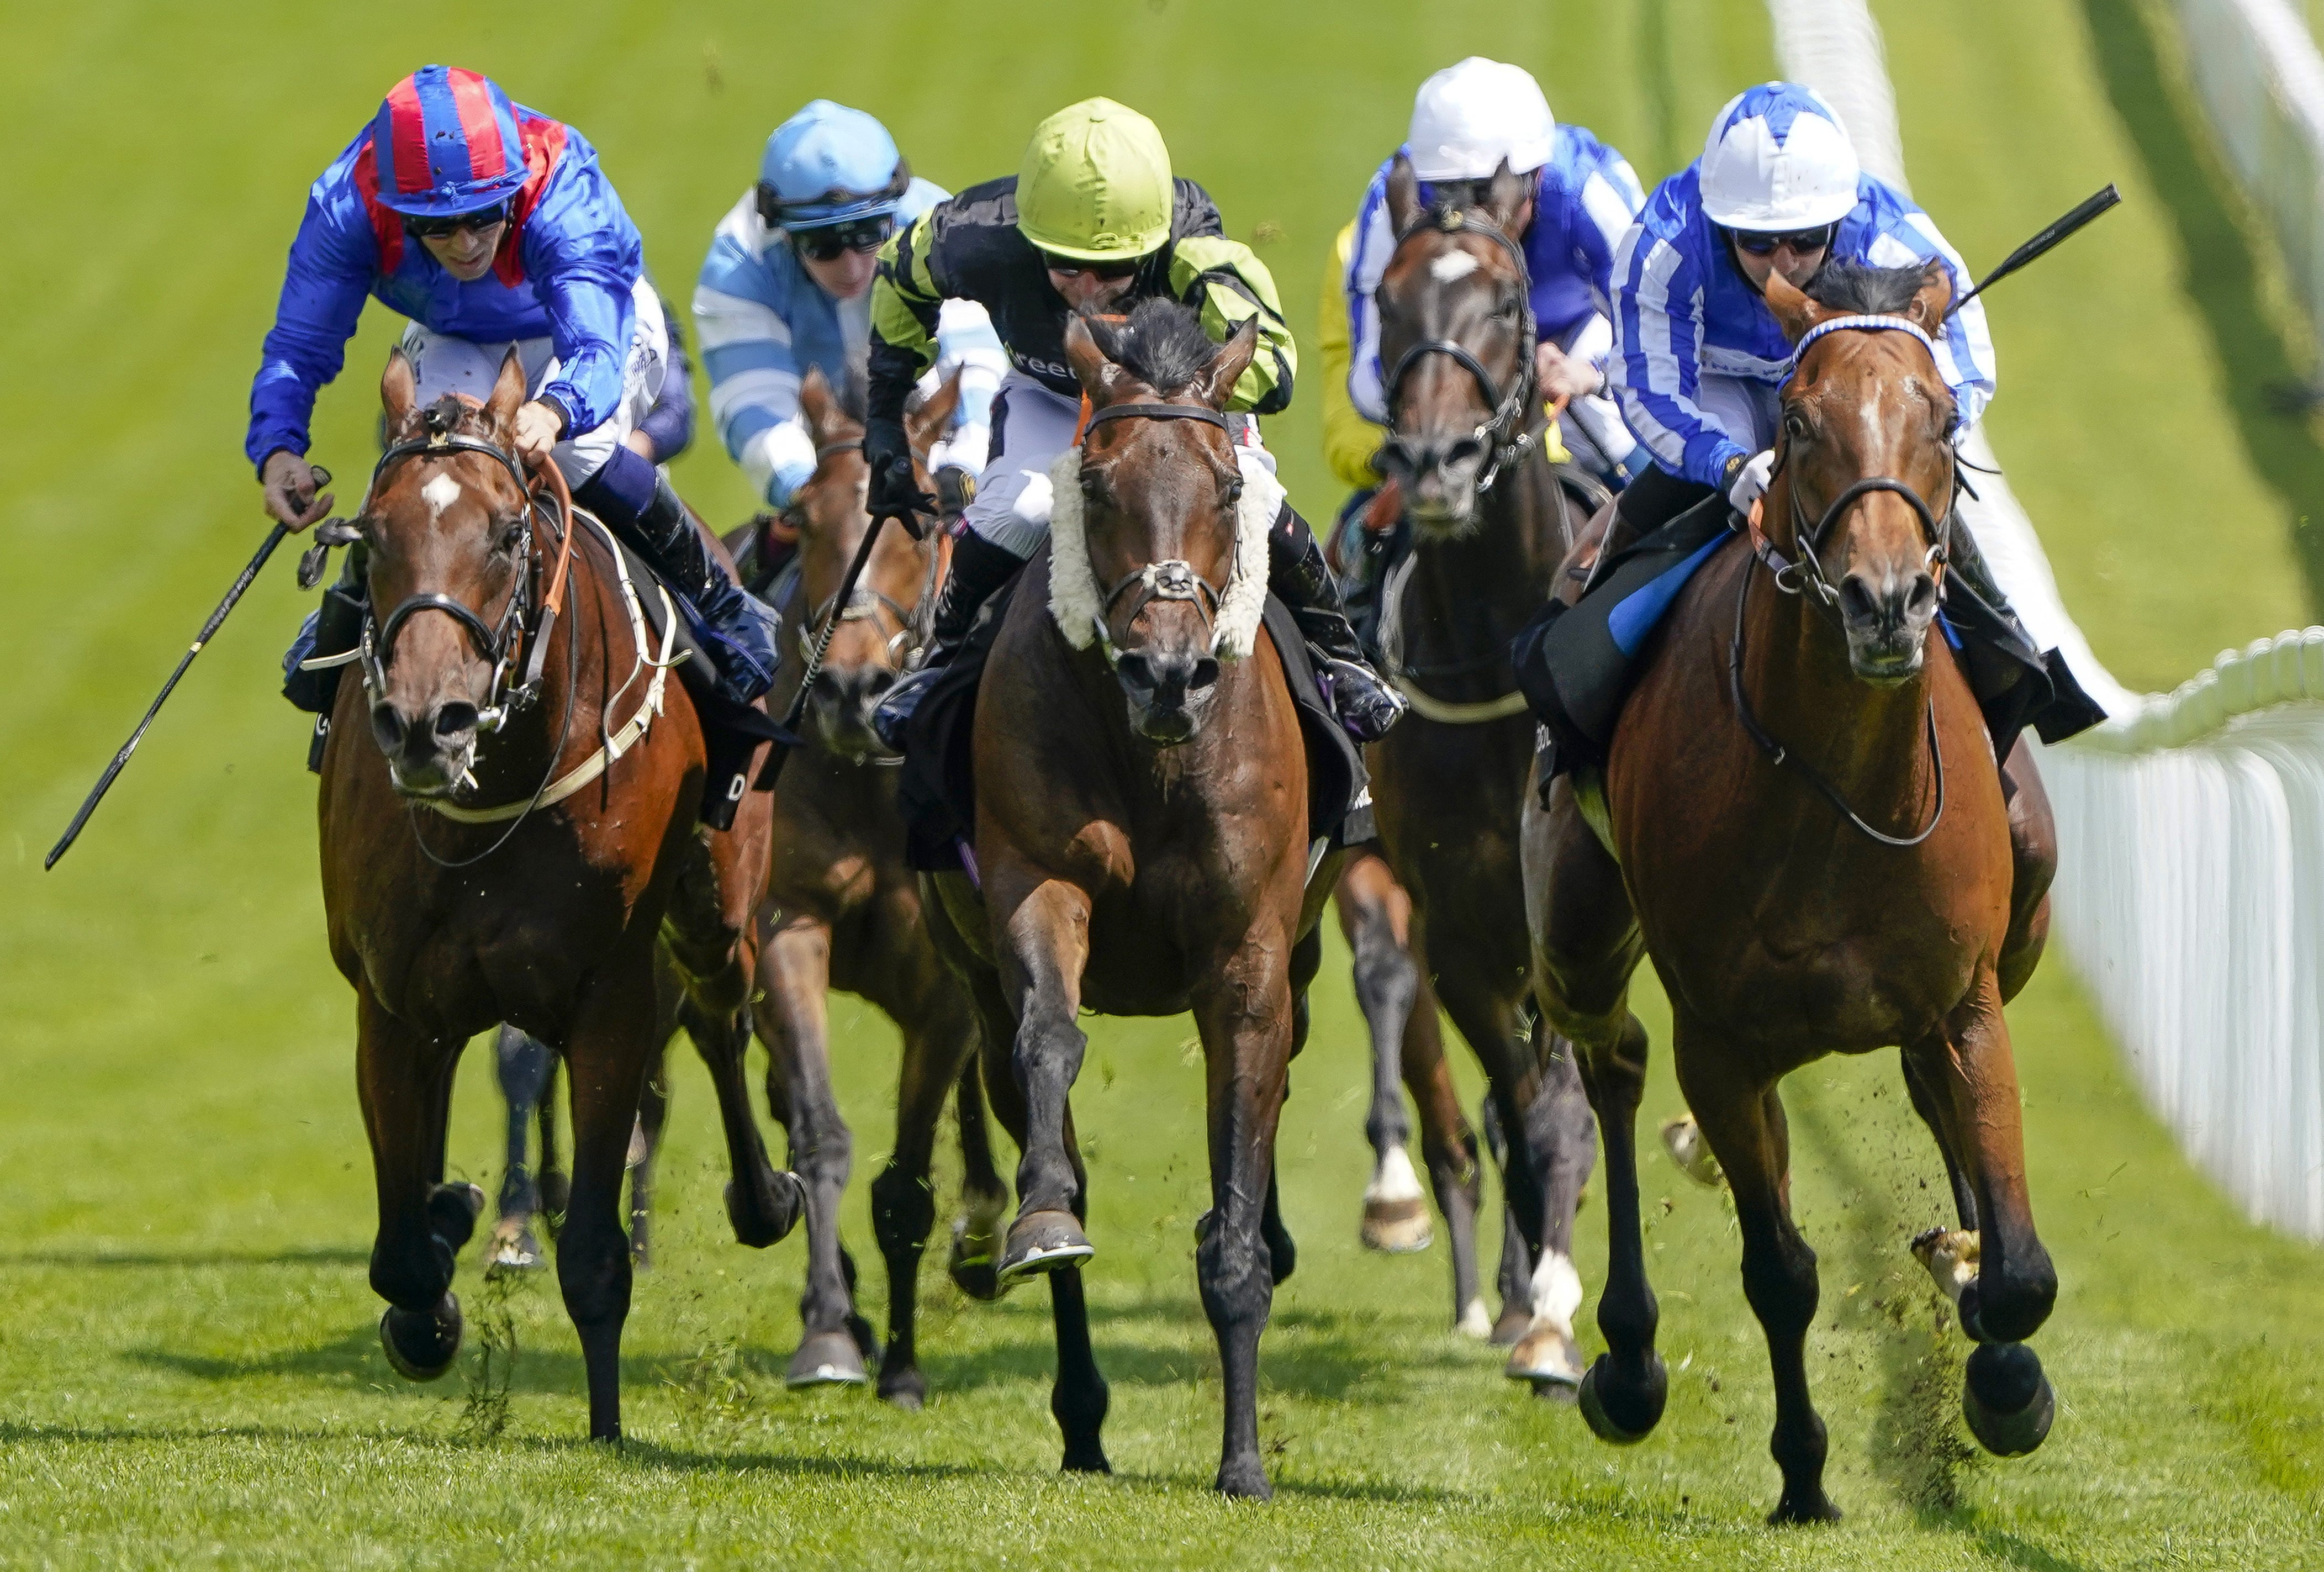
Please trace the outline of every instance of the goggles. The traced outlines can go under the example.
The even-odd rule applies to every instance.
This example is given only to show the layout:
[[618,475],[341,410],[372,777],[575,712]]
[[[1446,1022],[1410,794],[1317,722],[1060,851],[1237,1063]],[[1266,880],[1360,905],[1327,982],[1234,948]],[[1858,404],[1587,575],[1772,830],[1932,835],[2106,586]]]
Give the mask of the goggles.
[[1096,262],[1060,256],[1051,253],[1041,252],[1044,266],[1049,272],[1068,279],[1085,276],[1110,281],[1130,278],[1137,273],[1145,259],[1141,257],[1111,262]]
[[1788,245],[1797,254],[1803,254],[1827,248],[1831,244],[1836,226],[1828,224],[1809,229],[1785,232],[1766,232],[1730,229],[1729,233],[1738,249],[1756,257],[1770,256],[1780,247]]
[[846,252],[867,253],[879,251],[896,230],[892,215],[883,213],[832,224],[786,230],[793,247],[805,258],[819,262],[833,261]]
[[406,215],[402,226],[412,236],[423,238],[444,238],[462,230],[482,230],[506,222],[509,206],[504,201],[490,207],[461,214],[437,216]]

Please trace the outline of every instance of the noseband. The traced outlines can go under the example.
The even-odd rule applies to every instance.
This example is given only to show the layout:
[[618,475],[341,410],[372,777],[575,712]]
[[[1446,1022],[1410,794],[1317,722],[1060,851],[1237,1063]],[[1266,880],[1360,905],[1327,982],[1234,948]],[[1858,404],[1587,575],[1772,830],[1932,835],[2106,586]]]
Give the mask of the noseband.
[[[1121,654],[1110,632],[1110,617],[1116,604],[1130,594],[1127,621],[1132,621],[1154,601],[1181,601],[1194,604],[1216,645],[1216,617],[1225,591],[1204,579],[1184,559],[1149,562],[1120,578],[1103,593],[1098,610],[1095,631],[1110,665],[1118,665]],[[1117,419],[1195,420],[1216,426],[1232,439],[1233,428],[1225,414],[1198,406],[1126,402],[1094,411],[1084,426],[1083,437],[1101,423]],[[1234,582],[1231,569],[1228,587]]]
[[1530,273],[1521,245],[1497,226],[1463,208],[1447,208],[1424,215],[1396,238],[1398,250],[1415,235],[1431,227],[1448,234],[1472,234],[1486,236],[1507,251],[1517,271],[1524,324],[1516,381],[1504,397],[1494,376],[1468,347],[1450,338],[1424,339],[1408,346],[1388,375],[1383,387],[1384,403],[1393,423],[1403,381],[1425,356],[1442,355],[1451,358],[1475,379],[1492,413],[1474,430],[1471,439],[1487,447],[1489,458],[1473,487],[1480,495],[1490,491],[1503,468],[1521,458],[1534,444],[1534,432],[1523,429],[1536,389],[1534,354],[1538,331],[1530,303]]

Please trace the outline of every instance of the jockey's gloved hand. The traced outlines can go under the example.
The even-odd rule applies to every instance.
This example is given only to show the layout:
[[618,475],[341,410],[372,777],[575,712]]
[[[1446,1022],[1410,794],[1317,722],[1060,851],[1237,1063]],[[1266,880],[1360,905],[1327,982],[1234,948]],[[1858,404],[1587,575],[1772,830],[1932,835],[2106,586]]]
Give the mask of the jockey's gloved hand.
[[914,454],[901,421],[876,418],[868,423],[862,446],[869,469],[867,508],[873,517],[898,518],[916,541],[924,536],[927,517],[936,513],[936,499],[920,489],[916,477]]
[[1743,461],[1728,484],[1728,495],[1730,504],[1737,513],[1748,515],[1753,504],[1766,493],[1775,460],[1773,451],[1766,449]]
[[279,448],[268,456],[262,469],[263,503],[268,515],[296,532],[304,530],[327,516],[335,499],[331,494],[317,495],[321,486],[328,484],[328,473],[309,464],[302,456]]

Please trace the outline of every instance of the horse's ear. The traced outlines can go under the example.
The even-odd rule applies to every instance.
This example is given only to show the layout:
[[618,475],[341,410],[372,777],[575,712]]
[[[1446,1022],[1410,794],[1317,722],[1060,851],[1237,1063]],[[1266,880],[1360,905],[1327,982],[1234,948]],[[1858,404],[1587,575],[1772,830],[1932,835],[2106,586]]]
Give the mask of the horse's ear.
[[411,361],[399,346],[391,352],[382,380],[381,390],[386,430],[392,436],[401,431],[414,412],[417,403],[416,372]]
[[817,447],[825,446],[835,439],[844,417],[831,386],[820,366],[810,366],[799,387],[798,407],[808,433]]
[[1822,313],[1822,308],[1804,292],[1792,285],[1779,270],[1771,269],[1763,290],[1763,298],[1788,339],[1795,343],[1815,324]]
[[1519,236],[1521,227],[1519,220],[1527,199],[1531,197],[1533,181],[1526,177],[1512,171],[1506,156],[1499,162],[1489,183],[1484,206],[1496,226],[1514,239]]
[[1122,374],[1120,368],[1109,360],[1083,317],[1076,312],[1067,318],[1065,339],[1066,358],[1076,377],[1094,404],[1102,405],[1111,402]]
[[1254,313],[1231,334],[1207,369],[1203,392],[1204,402],[1215,409],[1223,410],[1231,400],[1236,385],[1256,355],[1259,339],[1259,319]]
[[512,346],[505,354],[496,380],[485,404],[485,414],[495,431],[505,433],[512,429],[517,410],[524,402],[527,391],[527,380],[522,361],[516,348]]
[[1420,208],[1419,183],[1409,157],[1399,152],[1391,166],[1385,188],[1391,236],[1401,236],[1409,229]]
[[911,448],[923,458],[948,428],[960,402],[960,371],[955,367],[927,399],[907,411],[906,423]]
[[1923,264],[1922,285],[1905,311],[1906,317],[1932,337],[1936,335],[1951,306],[1954,291],[1950,269],[1941,258],[1932,257]]

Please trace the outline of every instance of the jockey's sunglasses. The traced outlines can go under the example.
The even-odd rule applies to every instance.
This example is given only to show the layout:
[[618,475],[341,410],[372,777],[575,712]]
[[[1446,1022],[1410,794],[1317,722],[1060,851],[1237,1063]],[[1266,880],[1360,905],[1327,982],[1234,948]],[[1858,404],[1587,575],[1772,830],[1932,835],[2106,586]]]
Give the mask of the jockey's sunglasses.
[[1068,279],[1085,276],[1109,281],[1130,278],[1138,272],[1143,258],[1134,258],[1124,261],[1102,263],[1065,257],[1043,251],[1041,254],[1047,271]]
[[504,222],[509,212],[505,202],[466,213],[444,216],[407,215],[402,221],[408,233],[422,238],[446,238],[462,230],[483,230]]
[[829,262],[848,252],[863,253],[877,252],[895,231],[892,215],[882,214],[838,223],[787,231],[793,245],[803,257],[818,262]]
[[1825,225],[1810,229],[1787,232],[1761,232],[1735,229],[1729,231],[1738,248],[1756,257],[1771,256],[1778,248],[1788,245],[1795,254],[1803,254],[1829,247],[1835,226]]

